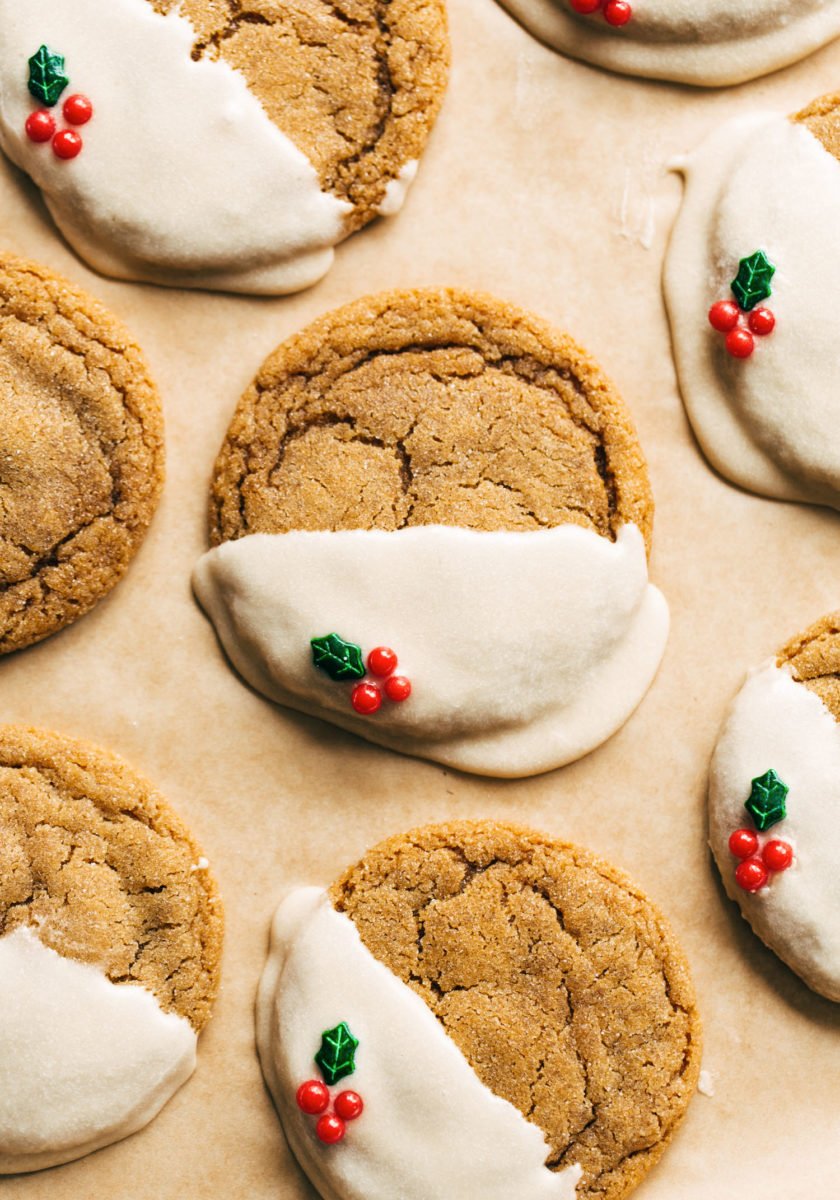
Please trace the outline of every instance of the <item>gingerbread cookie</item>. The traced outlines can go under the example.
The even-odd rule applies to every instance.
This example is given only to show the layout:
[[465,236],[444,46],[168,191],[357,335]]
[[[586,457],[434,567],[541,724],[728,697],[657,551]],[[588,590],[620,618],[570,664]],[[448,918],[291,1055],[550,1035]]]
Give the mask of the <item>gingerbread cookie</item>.
[[667,607],[646,572],[653,510],[646,468],[628,413],[612,385],[578,345],[531,316],[487,296],[438,289],[366,297],[317,321],[272,354],[241,401],[216,465],[211,502],[211,551],[198,563],[193,584],[233,664],[253,686],[277,702],[326,719],[383,745],[473,772],[521,777],[580,757],[612,734],[639,704],[658,667],[667,635]]
[[194,1071],[197,1036],[209,1018],[218,985],[223,915],[213,879],[191,836],[160,795],[118,759],[91,746],[42,731],[7,726],[0,731],[0,1173],[33,1171],[75,1159],[131,1134],[149,1122]]
[[506,7],[537,37],[567,54],[617,72],[712,87],[739,83],[779,69],[804,57],[840,35],[840,0],[725,0],[502,0]]
[[141,353],[120,323],[90,297],[38,265],[0,254],[0,626],[0,655],[37,642],[82,616],[119,581],[142,541],[158,501],[163,481],[163,419],[158,395]]
[[271,294],[289,292],[311,285],[330,269],[336,243],[380,214],[389,215],[399,210],[440,105],[447,78],[448,46],[444,0],[313,0],[297,6],[257,0],[246,8],[237,0],[112,0],[0,0],[0,144],[8,156],[34,179],[63,235],[83,258],[105,274],[172,285]]
[[840,454],[835,433],[838,412],[833,367],[837,341],[830,313],[840,267],[832,233],[840,192],[840,96],[828,96],[792,118],[762,113],[728,121],[682,166],[687,178],[684,202],[673,233],[666,263],[665,290],[681,393],[696,436],[714,468],[741,486],[770,497],[840,506]]
[[258,994],[257,1027],[261,1063],[291,1147],[320,1194],[329,1200],[423,1200],[434,1196],[537,1200],[618,1200],[628,1194],[658,1160],[679,1124],[696,1085],[700,1059],[700,1027],[688,967],[665,919],[624,875],[588,852],[511,824],[461,822],[419,829],[379,844],[329,889],[299,888],[284,901],[275,916],[270,954]]
[[712,760],[709,797],[710,843],[728,895],[739,903],[742,913],[759,937],[815,991],[840,1002],[840,889],[836,861],[840,793],[840,613],[832,613],[782,648],[777,656],[751,673],[729,709]]

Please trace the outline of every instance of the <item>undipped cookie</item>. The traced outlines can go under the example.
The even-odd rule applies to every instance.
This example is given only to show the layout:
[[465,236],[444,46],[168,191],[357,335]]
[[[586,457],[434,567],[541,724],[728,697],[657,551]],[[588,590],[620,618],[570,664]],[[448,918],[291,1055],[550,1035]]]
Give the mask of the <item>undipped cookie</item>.
[[620,1200],[640,1181],[665,1151],[695,1089],[700,1063],[700,1026],[687,964],[664,917],[623,874],[586,851],[510,824],[460,822],[416,830],[375,846],[328,890],[301,888],[288,895],[275,916],[270,955],[258,993],[257,1028],[261,1063],[291,1148],[325,1200],[425,1200],[431,1197],[540,1200]]
[[685,198],[670,242],[665,271],[665,289],[681,393],[695,433],[712,466],[739,485],[766,496],[840,506],[840,443],[835,435],[840,412],[834,366],[838,351],[838,334],[832,315],[840,301],[840,252],[833,234],[840,197],[840,95],[823,97],[793,118],[763,112],[727,121],[681,166],[687,176]]
[[762,940],[815,991],[840,1002],[840,874],[837,869],[840,835],[840,613],[830,614],[784,646],[775,657],[751,673],[733,702],[723,724],[711,766],[709,798],[710,842],[727,894],[739,903],[742,913]]
[[141,543],[158,502],[163,480],[163,419],[158,395],[141,353],[120,323],[93,299],[39,265],[0,254],[0,655],[37,642],[82,616],[118,582]]
[[653,508],[645,463],[626,408],[598,367],[573,341],[528,314],[487,296],[444,290],[394,292],[365,298],[318,320],[271,355],[240,403],[216,464],[211,501],[211,550],[197,565],[193,584],[233,664],[254,687],[278,702],[324,718],[383,745],[471,771],[518,777],[552,768],[583,755],[611,735],[635,709],[656,673],[667,635],[667,606],[647,577]]
[[214,880],[194,840],[161,796],[122,762],[102,750],[44,731],[0,726],[0,1173],[31,1171],[72,1160],[133,1133],[151,1120],[194,1070],[197,1036],[209,1019],[218,985],[223,918]]
[[568,54],[618,72],[712,87],[739,83],[778,69],[806,56],[840,35],[840,0],[593,0],[502,0],[506,7],[538,38]]
[[439,109],[448,76],[448,46],[444,0],[302,0],[295,4],[263,0],[106,0],[0,0],[0,146],[38,185],[59,228],[80,256],[106,274],[173,285],[259,293],[285,293],[313,284],[330,269],[336,243],[377,216],[398,212]]

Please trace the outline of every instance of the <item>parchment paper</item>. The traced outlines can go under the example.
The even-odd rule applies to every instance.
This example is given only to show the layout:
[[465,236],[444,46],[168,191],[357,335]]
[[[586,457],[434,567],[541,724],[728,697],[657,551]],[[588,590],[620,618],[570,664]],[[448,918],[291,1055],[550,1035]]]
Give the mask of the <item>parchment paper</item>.
[[[149,358],[166,407],[169,462],[166,495],[147,542],[123,583],[90,616],[41,645],[0,661],[0,718],[46,726],[110,746],[152,779],[193,825],[219,879],[228,912],[223,985],[215,1017],[201,1040],[198,1072],[148,1129],[118,1145],[55,1171],[0,1181],[3,1200],[173,1200],[223,1196],[228,1200],[312,1200],[314,1194],[291,1159],[262,1082],[253,1046],[252,1007],[272,911],[285,889],[298,882],[326,883],[377,839],[419,823],[455,817],[510,817],[582,843],[623,866],[668,913],[693,963],[706,1029],[705,1060],[715,1095],[699,1095],[665,1159],[636,1193],[640,1200],[713,1200],[749,1194],[772,1200],[835,1196],[840,1084],[840,1007],[818,998],[763,948],[723,894],[706,848],[704,800],[708,759],[726,703],[749,668],[840,600],[840,517],[828,510],[777,503],[743,494],[716,477],[698,453],[679,402],[659,284],[662,255],[681,187],[664,165],[728,115],[763,106],[791,112],[840,83],[840,42],[789,71],[738,89],[711,94],[610,76],[545,50],[490,0],[451,0],[454,64],[449,96],[403,215],[351,238],[325,281],[302,296],[266,301],[178,292],[108,282],[87,271],[60,242],[32,188],[6,164],[0,165],[0,245],[40,259],[90,289],[127,321]],[[674,629],[660,675],[647,699],[622,732],[582,762],[531,781],[493,783],[392,754],[324,725],[277,709],[248,690],[229,670],[189,590],[190,569],[205,546],[206,495],[212,463],[239,395],[271,348],[312,318],[369,290],[446,283],[489,290],[530,308],[573,333],[611,373],[632,408],[650,465],[657,505],[652,575],[670,601]]]

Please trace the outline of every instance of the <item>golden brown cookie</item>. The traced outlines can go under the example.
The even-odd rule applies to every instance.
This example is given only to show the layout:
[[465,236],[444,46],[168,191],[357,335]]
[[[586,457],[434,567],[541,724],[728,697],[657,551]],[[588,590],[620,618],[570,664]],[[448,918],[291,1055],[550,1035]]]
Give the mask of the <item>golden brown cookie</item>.
[[834,612],[823,617],[780,649],[777,656],[777,666],[789,665],[794,679],[816,694],[836,720],[840,721],[840,612]]
[[[275,918],[269,960],[260,990],[257,1018],[260,1059],[293,1148],[315,1181],[327,1181],[329,1195],[366,1195],[401,1195],[537,1196],[562,1200],[618,1200],[634,1188],[660,1157],[684,1114],[700,1073],[701,1031],[688,965],[664,916],[621,872],[584,850],[514,824],[479,821],[428,826],[386,840],[368,852],[328,890],[298,889],[283,902]],[[332,1086],[356,1090],[367,1106],[346,1130],[347,1152],[327,1158],[299,1108],[311,1112],[292,1091],[306,1072]],[[481,1145],[486,1122],[495,1129],[489,1145]],[[401,1119],[411,1128],[411,1136],[395,1136]],[[438,1144],[439,1125],[454,1135]],[[463,1190],[463,1178],[474,1179],[474,1192]],[[414,1149],[427,1143],[428,1162]],[[336,1058],[341,1064],[341,1079],[333,1079]],[[424,1075],[413,1090],[404,1081]]]
[[840,93],[835,92],[820,97],[790,118],[796,123],[805,125],[814,136],[822,143],[826,150],[836,158],[840,158]]
[[442,101],[448,75],[449,53],[446,12],[443,0],[303,0],[293,5],[272,0],[256,0],[246,6],[239,0],[148,0],[161,13],[178,10],[196,29],[193,59],[222,58],[241,73],[275,125],[303,151],[316,168],[322,187],[353,206],[344,220],[348,234],[374,218],[385,197],[388,181],[398,178],[405,163],[419,160]]
[[456,525],[479,530],[527,530],[575,523],[612,539],[622,524],[636,523],[650,547],[653,507],[645,462],[627,411],[619,395],[594,362],[570,338],[523,311],[485,295],[442,289],[392,292],[364,298],[321,318],[270,355],[239,405],[217,461],[211,496],[211,540],[214,545],[250,534],[294,530],[400,529],[416,525]]
[[161,795],[119,759],[104,750],[51,733],[17,726],[0,727],[0,939],[23,926],[35,932],[42,943],[62,956],[101,969],[112,983],[138,983],[153,993],[162,1009],[185,1018],[198,1033],[207,1022],[218,990],[223,927],[222,909],[214,880],[192,836]]
[[158,501],[164,479],[163,419],[159,399],[142,354],[120,323],[93,299],[41,266],[7,255],[0,257],[0,654],[16,650],[45,638],[83,615],[118,582],[142,541]]

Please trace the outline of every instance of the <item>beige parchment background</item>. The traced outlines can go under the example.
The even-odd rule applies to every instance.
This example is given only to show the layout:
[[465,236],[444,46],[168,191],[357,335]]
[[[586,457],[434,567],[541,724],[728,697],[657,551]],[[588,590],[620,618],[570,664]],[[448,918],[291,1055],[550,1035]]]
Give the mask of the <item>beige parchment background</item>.
[[[840,85],[840,43],[770,79],[712,94],[609,76],[545,50],[490,0],[451,0],[454,68],[443,113],[403,215],[363,232],[341,248],[329,278],[303,295],[268,301],[184,293],[113,283],[88,272],[58,239],[34,191],[6,163],[0,164],[0,245],[40,259],[87,287],[125,319],[146,351],[163,393],[168,427],[168,485],[150,536],[127,578],[94,613],[49,642],[0,661],[0,718],[47,726],[113,747],[157,783],[192,824],[221,883],[228,919],[223,986],[215,1018],[202,1039],[198,1072],[147,1131],[84,1160],[43,1174],[0,1181],[3,1200],[199,1200],[311,1200],[315,1196],[291,1159],[262,1083],[252,1041],[252,1005],[272,910],[286,888],[297,882],[326,883],[377,839],[418,823],[454,817],[512,817],[591,847],[626,869],[668,913],[692,960],[706,1026],[705,1062],[716,1094],[698,1096],[667,1158],[636,1193],[640,1200],[711,1200],[750,1195],[783,1200],[834,1195],[840,1119],[840,1007],[819,999],[760,945],[723,895],[705,845],[704,799],[708,759],[725,705],[747,669],[840,600],[840,516],[827,510],[776,503],[743,494],[716,477],[700,457],[679,402],[659,284],[662,256],[681,187],[664,166],[725,117],[761,105],[787,112]],[[317,315],[372,289],[446,283],[489,290],[530,308],[573,333],[613,375],[636,417],[658,500],[652,575],[671,602],[673,633],[659,677],[639,711],[611,742],[577,764],[533,780],[496,784],[379,750],[321,723],[277,710],[244,687],[228,668],[189,590],[190,567],[205,547],[205,502],[210,468],[238,396],[272,347]]]

